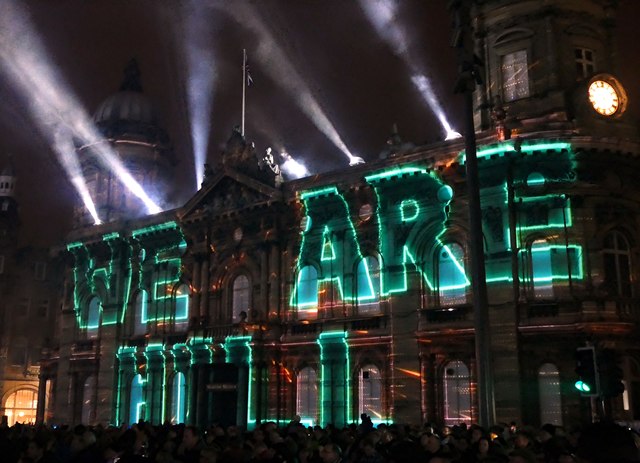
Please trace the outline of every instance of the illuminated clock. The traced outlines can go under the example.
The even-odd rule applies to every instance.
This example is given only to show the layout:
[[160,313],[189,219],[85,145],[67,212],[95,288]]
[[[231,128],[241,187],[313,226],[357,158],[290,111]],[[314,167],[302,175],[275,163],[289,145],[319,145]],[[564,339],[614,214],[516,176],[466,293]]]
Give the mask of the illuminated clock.
[[608,117],[621,115],[626,106],[626,94],[622,86],[616,79],[609,75],[605,74],[601,74],[594,77],[591,81],[588,87],[588,97],[593,109],[600,115]]

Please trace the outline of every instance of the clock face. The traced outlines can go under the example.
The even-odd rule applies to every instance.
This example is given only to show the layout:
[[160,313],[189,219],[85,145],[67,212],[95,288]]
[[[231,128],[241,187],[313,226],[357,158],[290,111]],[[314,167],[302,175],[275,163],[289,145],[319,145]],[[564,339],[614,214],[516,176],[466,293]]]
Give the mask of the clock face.
[[610,83],[603,80],[595,80],[590,85],[588,89],[588,96],[594,110],[600,114],[606,116],[610,116],[616,113],[620,107],[620,100],[618,92]]

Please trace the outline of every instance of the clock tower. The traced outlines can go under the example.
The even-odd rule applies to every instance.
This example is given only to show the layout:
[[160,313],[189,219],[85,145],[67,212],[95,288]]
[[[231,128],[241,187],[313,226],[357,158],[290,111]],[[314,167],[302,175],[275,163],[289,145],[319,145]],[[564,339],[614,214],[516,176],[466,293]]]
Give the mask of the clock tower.
[[483,131],[492,129],[498,123],[504,126],[505,137],[525,136],[543,132],[559,136],[604,133],[608,136],[626,138],[636,136],[636,129],[626,114],[627,98],[623,83],[616,77],[616,45],[613,38],[615,22],[616,2],[609,0],[477,0],[473,2],[474,29],[476,40],[476,54],[483,63],[483,82],[475,93],[475,116],[476,130]]

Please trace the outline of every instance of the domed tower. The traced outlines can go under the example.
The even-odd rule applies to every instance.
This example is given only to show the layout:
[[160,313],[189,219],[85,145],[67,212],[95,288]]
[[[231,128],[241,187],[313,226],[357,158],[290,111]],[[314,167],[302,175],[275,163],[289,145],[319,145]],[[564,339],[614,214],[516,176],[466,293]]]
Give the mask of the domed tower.
[[[119,91],[105,99],[98,107],[93,118],[95,125],[103,138],[100,142],[78,147],[78,154],[87,186],[101,221],[108,222],[139,217],[148,214],[147,208],[141,200],[133,194],[122,181],[115,170],[101,161],[100,150],[105,149],[116,155],[122,165],[141,186],[147,195],[160,207],[166,206],[167,200],[170,196],[170,169],[173,163],[173,154],[167,133],[159,126],[155,109],[149,100],[142,92],[139,69],[136,60],[131,60],[125,68],[124,79]],[[78,206],[74,215],[74,223],[76,227],[94,223],[89,214],[82,206]]]
[[625,89],[615,75],[616,48],[613,38],[614,27],[615,2],[610,0],[474,0],[472,13],[477,55],[484,64],[483,82],[476,93],[476,129],[486,130],[499,124],[506,128],[507,137],[545,131],[559,134],[600,132],[607,136],[630,137],[635,136],[635,129],[625,113],[627,99]]

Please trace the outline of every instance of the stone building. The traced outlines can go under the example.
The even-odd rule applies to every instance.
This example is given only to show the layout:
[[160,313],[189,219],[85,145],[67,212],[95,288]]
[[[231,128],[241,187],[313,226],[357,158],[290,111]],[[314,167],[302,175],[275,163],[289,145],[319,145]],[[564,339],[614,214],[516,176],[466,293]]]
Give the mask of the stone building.
[[15,196],[17,176],[10,158],[9,163],[0,174],[0,414],[9,424],[35,422],[38,408],[44,414],[45,406],[51,398],[51,381],[39,389],[39,378],[41,353],[53,346],[53,339],[56,335],[56,321],[57,305],[60,299],[60,260],[51,257],[47,249],[20,245],[20,222],[19,205]]
[[[379,159],[341,170],[281,184],[276,167],[235,130],[218,162],[212,165],[200,190],[184,206],[142,218],[139,207],[118,195],[96,195],[98,209],[118,211],[107,224],[79,227],[70,234],[64,253],[69,256],[58,349],[51,354],[45,373],[54,385],[53,420],[69,423],[183,422],[205,426],[214,422],[251,427],[266,420],[288,422],[296,414],[309,424],[344,426],[366,412],[376,422],[418,423],[426,420],[450,424],[478,421],[477,372],[471,285],[466,160],[462,139],[421,146],[390,144]],[[608,414],[620,420],[640,420],[640,373],[638,279],[640,211],[638,126],[625,113],[627,96],[616,76],[612,39],[614,6],[605,0],[556,0],[547,2],[487,0],[474,2],[472,10],[476,52],[484,62],[474,104],[489,312],[490,347],[496,421],[565,424],[589,419],[600,403]],[[149,117],[136,126],[143,114],[152,114],[140,96],[133,91],[108,99],[96,116],[107,142],[119,147],[138,141],[126,164],[135,172],[153,172],[150,183],[165,177],[170,151],[148,137],[162,132]],[[599,353],[612,350],[620,361],[626,392],[612,395],[601,377],[602,402],[576,391],[575,349],[589,344]]]

